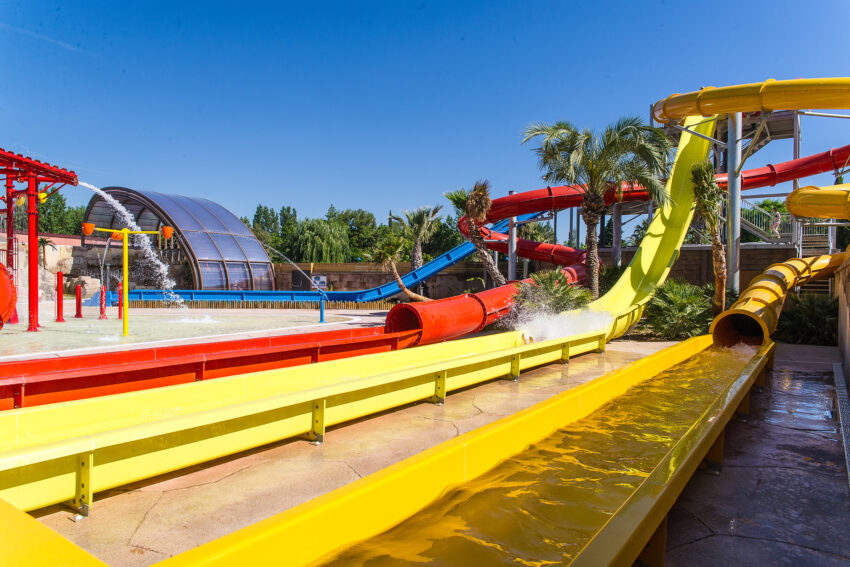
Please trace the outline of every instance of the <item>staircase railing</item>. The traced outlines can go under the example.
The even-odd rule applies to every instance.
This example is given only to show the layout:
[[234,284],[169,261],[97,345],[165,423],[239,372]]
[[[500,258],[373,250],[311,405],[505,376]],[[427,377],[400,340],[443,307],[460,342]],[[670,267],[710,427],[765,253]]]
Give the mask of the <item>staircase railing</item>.
[[772,213],[762,208],[755,203],[746,199],[741,199],[741,223],[743,227],[766,241],[791,241],[793,233],[793,223],[790,213]]

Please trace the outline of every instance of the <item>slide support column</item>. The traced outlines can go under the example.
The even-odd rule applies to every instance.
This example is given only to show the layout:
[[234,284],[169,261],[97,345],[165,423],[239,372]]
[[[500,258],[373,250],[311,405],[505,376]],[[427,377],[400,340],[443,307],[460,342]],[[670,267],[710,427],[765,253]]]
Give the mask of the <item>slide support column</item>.
[[622,203],[616,202],[613,206],[613,210],[612,214],[613,218],[613,231],[612,254],[612,260],[615,267],[619,268],[621,265],[621,246],[622,210]]
[[[509,231],[508,254],[508,280],[512,281],[517,279],[517,238],[516,217],[512,216],[509,220]],[[510,190],[508,195],[513,195],[516,191]]]
[[740,290],[740,229],[741,207],[741,177],[738,171],[742,156],[742,114],[740,112],[728,114],[727,153],[728,188],[727,207],[727,263],[728,269],[727,283],[730,289],[737,294]]

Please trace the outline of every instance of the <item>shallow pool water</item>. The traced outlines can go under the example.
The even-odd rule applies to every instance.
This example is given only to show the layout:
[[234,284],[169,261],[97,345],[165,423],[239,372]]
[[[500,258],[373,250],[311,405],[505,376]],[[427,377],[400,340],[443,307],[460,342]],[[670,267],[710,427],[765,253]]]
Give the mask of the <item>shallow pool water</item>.
[[364,566],[414,565],[464,566],[479,565],[532,566],[559,565],[569,562],[632,493],[731,380],[737,377],[756,351],[753,346],[727,349],[714,347],[633,388],[589,416],[561,430],[472,481],[449,492],[422,511],[387,532],[348,549],[328,564],[336,566]]

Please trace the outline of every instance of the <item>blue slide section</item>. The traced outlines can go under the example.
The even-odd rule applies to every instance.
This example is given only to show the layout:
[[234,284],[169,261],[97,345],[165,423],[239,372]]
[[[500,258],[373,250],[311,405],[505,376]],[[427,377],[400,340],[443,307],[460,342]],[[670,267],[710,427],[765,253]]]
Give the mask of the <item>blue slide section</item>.
[[[318,302],[322,295],[316,291],[246,291],[224,290],[173,290],[172,293],[187,301],[289,301]],[[462,260],[476,251],[471,242],[465,242],[402,277],[402,281],[408,288],[412,288],[446,268]],[[329,291],[325,293],[327,301],[350,301],[361,302],[376,301],[392,297],[402,291],[394,280],[377,287],[363,290],[349,291]],[[168,299],[162,290],[131,290],[128,295],[130,300],[164,301]],[[504,220],[490,227],[493,231],[506,233],[508,229],[508,221]],[[107,295],[107,305],[115,305],[119,300],[118,293],[109,291]],[[99,306],[99,292],[84,303],[89,306]],[[526,221],[539,217],[540,212],[517,217],[517,221]]]

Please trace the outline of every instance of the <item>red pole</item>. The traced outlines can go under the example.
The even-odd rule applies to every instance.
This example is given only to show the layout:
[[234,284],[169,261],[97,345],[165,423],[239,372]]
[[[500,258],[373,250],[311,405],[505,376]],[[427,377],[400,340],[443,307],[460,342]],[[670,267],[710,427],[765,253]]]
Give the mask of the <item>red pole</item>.
[[65,322],[63,315],[64,306],[63,303],[64,296],[63,293],[63,272],[59,271],[57,274],[57,298],[56,296],[57,305],[56,309],[57,311],[57,315],[56,322]]
[[38,274],[38,215],[36,202],[38,182],[35,175],[30,175],[28,179],[27,195],[28,207],[28,278],[29,295],[28,300],[29,317],[28,332],[38,332],[38,293],[39,289]]
[[107,319],[106,310],[106,290],[105,286],[102,286],[100,292],[100,315],[99,319],[103,320]]
[[[7,174],[5,186],[6,190],[6,233],[7,238],[6,261],[6,266],[14,284],[15,275],[14,266],[14,251],[15,247],[14,226],[14,180],[10,174]],[[8,322],[15,325],[19,322],[16,305]]]
[[76,311],[75,318],[81,318],[83,317],[81,309],[81,285],[77,284],[75,292],[76,294]]
[[118,307],[118,318],[119,320],[123,318],[123,302],[122,300],[123,296],[122,291],[123,293],[123,282],[118,282],[118,294],[119,298]]

